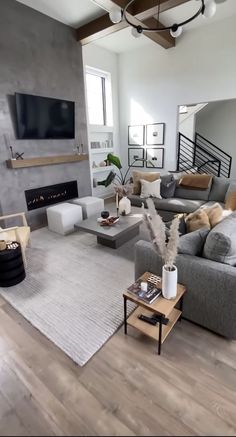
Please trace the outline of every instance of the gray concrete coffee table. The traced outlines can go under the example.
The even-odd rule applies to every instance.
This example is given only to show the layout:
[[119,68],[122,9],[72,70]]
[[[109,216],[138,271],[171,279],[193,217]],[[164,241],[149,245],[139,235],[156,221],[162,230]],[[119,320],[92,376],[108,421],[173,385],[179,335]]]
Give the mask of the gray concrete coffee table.
[[[107,246],[111,248],[116,249],[139,234],[139,228],[143,220],[142,215],[133,215],[131,214],[127,216],[120,216],[119,221],[115,224],[111,226],[101,226],[97,221],[98,215],[85,220],[75,225],[75,229],[80,230],[93,234],[97,236],[97,243]],[[117,214],[110,214],[115,216]]]

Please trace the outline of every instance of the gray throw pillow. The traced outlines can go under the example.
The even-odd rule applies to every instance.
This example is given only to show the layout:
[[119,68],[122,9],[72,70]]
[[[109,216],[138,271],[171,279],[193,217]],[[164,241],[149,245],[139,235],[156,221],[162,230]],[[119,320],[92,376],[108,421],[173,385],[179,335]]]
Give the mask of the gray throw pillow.
[[214,176],[212,185],[209,197],[209,201],[211,201],[224,202],[226,194],[227,191],[230,183],[230,180],[223,177],[218,177]]
[[173,198],[175,193],[176,185],[176,181],[173,175],[169,174],[167,175],[161,176],[161,190],[160,190],[162,199],[163,198]]
[[180,238],[178,248],[178,253],[183,254],[185,254],[195,256],[201,256],[202,254],[204,245],[209,232],[209,228],[203,228],[184,235]]
[[211,230],[208,235],[205,244],[203,252],[203,256],[208,259],[233,266],[236,266],[236,211],[222,221]]

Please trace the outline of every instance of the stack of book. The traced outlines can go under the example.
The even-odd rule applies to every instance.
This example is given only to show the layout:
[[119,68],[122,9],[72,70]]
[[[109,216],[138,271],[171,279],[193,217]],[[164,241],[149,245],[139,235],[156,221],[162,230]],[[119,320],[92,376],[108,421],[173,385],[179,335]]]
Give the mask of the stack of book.
[[128,287],[127,291],[132,294],[136,296],[136,298],[140,299],[149,304],[150,304],[156,299],[162,295],[162,290],[152,283],[148,282],[147,283],[147,291],[143,291],[141,288],[141,282],[143,282],[139,279],[129,287]]

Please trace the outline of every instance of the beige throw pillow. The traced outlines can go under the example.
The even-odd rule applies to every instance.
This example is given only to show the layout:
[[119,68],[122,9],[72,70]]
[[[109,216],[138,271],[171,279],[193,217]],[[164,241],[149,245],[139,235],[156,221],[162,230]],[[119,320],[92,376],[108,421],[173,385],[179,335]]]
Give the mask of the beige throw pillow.
[[223,209],[219,203],[215,203],[213,206],[204,208],[203,209],[206,213],[208,216],[211,227],[212,228],[218,224],[223,218]]
[[202,228],[205,227],[210,229],[210,222],[207,213],[206,213],[203,208],[202,210],[198,210],[195,212],[188,215],[186,219],[187,232],[192,232]]
[[225,207],[227,210],[236,211],[236,192],[231,192],[227,195],[226,200]]
[[158,179],[160,179],[160,173],[156,172],[148,172],[138,171],[134,170],[132,174],[133,180],[133,194],[138,195],[140,195],[141,191],[141,184],[140,180],[142,179],[148,181],[148,182],[152,182]]
[[192,174],[190,175],[186,175],[180,178],[179,183],[179,185],[186,188],[195,189],[199,189],[204,190],[208,189],[212,181],[212,176],[203,174]]
[[141,179],[141,192],[140,197],[143,198],[147,198],[152,197],[160,199],[162,198],[160,194],[160,191],[161,179],[151,182]]

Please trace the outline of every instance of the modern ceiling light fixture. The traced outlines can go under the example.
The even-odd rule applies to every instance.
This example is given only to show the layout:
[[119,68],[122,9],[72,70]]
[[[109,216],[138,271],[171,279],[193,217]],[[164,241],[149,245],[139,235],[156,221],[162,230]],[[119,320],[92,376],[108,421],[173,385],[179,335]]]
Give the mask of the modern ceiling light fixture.
[[154,28],[139,24],[139,25],[134,24],[129,17],[128,8],[137,0],[130,0],[124,8],[125,9],[115,9],[110,11],[110,18],[113,23],[118,23],[124,19],[132,28],[131,32],[133,36],[137,37],[141,36],[143,32],[161,32],[169,30],[171,35],[175,38],[181,35],[183,30],[183,26],[189,23],[201,15],[206,18],[212,18],[216,11],[216,4],[215,0],[196,0],[196,2],[200,3],[200,6],[196,12],[190,17],[186,19],[181,22],[172,24],[173,25],[167,26],[159,25],[159,18],[161,10],[161,0],[158,0],[157,5],[157,12],[156,16],[157,20],[157,26]]

